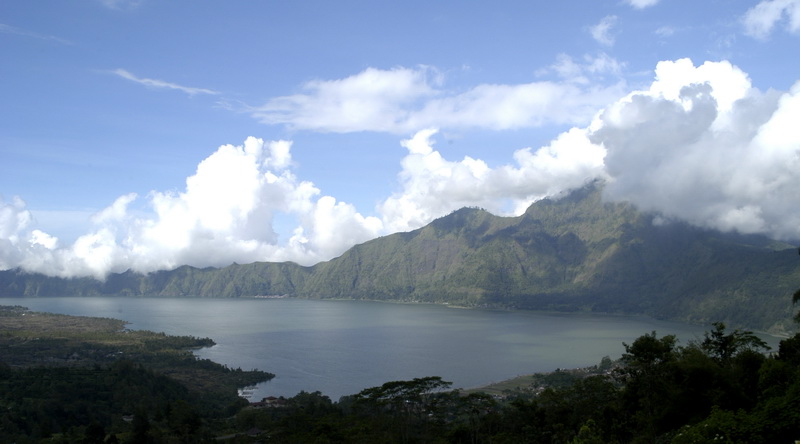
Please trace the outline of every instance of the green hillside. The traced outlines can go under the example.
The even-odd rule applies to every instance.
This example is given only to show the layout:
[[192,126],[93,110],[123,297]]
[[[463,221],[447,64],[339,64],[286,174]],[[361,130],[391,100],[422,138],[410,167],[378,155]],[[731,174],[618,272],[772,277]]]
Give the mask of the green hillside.
[[500,218],[478,209],[461,209],[414,232],[391,235],[356,246],[339,258],[316,266],[302,293],[308,297],[342,297],[446,303],[474,306],[553,310],[640,313],[658,317],[697,322],[723,321],[760,329],[780,329],[791,312],[790,296],[800,280],[800,262],[793,247],[761,237],[729,235],[676,223],[658,225],[630,205],[603,203],[599,191],[590,186],[558,200],[544,200],[532,205],[522,217]]
[[306,268],[292,263],[235,264],[221,269],[185,267],[143,275],[131,272],[110,275],[103,283],[89,278],[59,279],[13,271],[0,272],[0,296],[112,295],[117,296],[210,297],[248,297],[260,295],[285,295],[307,298],[345,298],[454,304],[461,306],[644,314],[662,318],[694,322],[724,321],[730,325],[779,332],[787,328],[791,313],[791,295],[800,284],[800,260],[794,247],[762,237],[719,233],[676,222],[655,223],[654,217],[640,212],[628,204],[603,202],[601,191],[593,185],[557,199],[540,200],[519,217],[498,217],[480,209],[464,208],[411,232],[389,235],[353,247],[338,258]]

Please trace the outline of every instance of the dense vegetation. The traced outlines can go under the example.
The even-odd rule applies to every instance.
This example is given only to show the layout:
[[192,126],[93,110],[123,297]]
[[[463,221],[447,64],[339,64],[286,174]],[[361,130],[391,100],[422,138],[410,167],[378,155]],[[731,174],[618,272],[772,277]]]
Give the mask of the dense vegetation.
[[293,263],[234,264],[221,269],[184,267],[142,275],[131,271],[109,275],[103,282],[88,278],[60,279],[13,270],[0,271],[0,297],[72,296],[243,297],[262,295],[285,295],[310,298],[351,298],[446,303],[455,305],[549,310],[635,313],[682,321],[708,323],[720,320],[732,326],[780,333],[790,331],[790,304],[787,298],[800,276],[796,250],[788,245],[757,236],[726,234],[659,220],[626,204],[604,203],[600,188],[589,186],[557,200],[543,200],[532,205],[522,217],[500,218],[478,209],[463,208],[416,231],[391,235],[355,246],[336,259],[306,268]]
[[210,339],[168,335],[146,331],[125,330],[123,321],[101,318],[78,317],[32,312],[22,307],[0,307],[0,442],[103,442],[107,437],[124,442],[169,442],[168,437],[175,438],[175,442],[194,442],[209,436],[220,427],[216,423],[248,404],[237,395],[237,388],[271,379],[273,375],[265,372],[230,369],[210,361],[195,358],[190,349],[214,344]]

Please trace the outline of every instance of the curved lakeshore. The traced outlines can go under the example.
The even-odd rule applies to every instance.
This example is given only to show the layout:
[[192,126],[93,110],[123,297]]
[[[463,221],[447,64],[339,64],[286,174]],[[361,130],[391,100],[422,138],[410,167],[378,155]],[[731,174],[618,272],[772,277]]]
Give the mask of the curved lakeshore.
[[402,380],[436,375],[454,383],[454,388],[476,387],[526,374],[552,371],[557,368],[580,368],[597,364],[606,355],[616,360],[624,351],[622,344],[650,331],[675,332],[683,342],[702,337],[705,327],[630,316],[473,309],[465,310],[427,304],[390,304],[373,302],[288,299],[212,299],[60,298],[6,299],[6,303],[27,304],[34,310],[118,318],[129,322],[129,328],[164,332],[173,335],[191,335],[214,338],[215,346],[194,351],[196,356],[224,364],[231,368],[261,369],[274,373],[276,378],[257,386],[252,399],[274,396],[293,396],[300,391],[319,391],[335,399],[390,380]]

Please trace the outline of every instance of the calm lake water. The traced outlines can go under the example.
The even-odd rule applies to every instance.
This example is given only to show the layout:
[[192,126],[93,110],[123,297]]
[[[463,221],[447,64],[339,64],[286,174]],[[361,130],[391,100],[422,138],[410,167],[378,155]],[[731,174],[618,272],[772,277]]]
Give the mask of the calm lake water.
[[268,396],[292,396],[301,391],[320,391],[333,399],[390,381],[437,375],[453,383],[454,389],[475,387],[525,374],[598,364],[605,355],[617,359],[624,351],[623,342],[630,343],[638,337],[655,329],[659,336],[676,333],[682,345],[693,339],[701,339],[708,328],[640,317],[448,308],[444,306],[353,301],[277,299],[68,298],[0,298],[1,305],[22,305],[36,311],[117,318],[130,322],[128,328],[162,331],[168,334],[211,337],[218,345],[195,352],[199,356],[236,368],[265,370],[278,375],[271,381],[259,385],[253,395],[255,400]]

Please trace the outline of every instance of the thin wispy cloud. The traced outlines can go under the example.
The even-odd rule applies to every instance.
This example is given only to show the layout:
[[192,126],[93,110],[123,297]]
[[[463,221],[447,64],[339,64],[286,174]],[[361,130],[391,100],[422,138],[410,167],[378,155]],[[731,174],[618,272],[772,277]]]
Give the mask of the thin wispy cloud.
[[117,69],[110,72],[122,78],[145,86],[149,88],[175,90],[183,92],[191,96],[199,94],[217,95],[219,92],[210,89],[194,87],[189,87],[166,81],[157,79],[145,78],[139,77],[123,69]]
[[631,6],[636,9],[644,9],[658,4],[660,0],[625,0],[625,2]]
[[[518,84],[481,84],[464,91],[455,92],[447,89],[443,78],[438,75],[431,79],[431,68],[398,68],[387,70],[371,68],[344,79],[317,80],[304,84],[303,93],[273,98],[261,106],[249,109],[253,116],[264,124],[285,125],[293,129],[340,133],[368,131],[408,134],[427,128],[504,130],[540,126],[551,123],[562,124],[585,124],[599,109],[622,94],[623,88],[617,74],[621,65],[606,55],[596,57],[587,57],[583,63],[570,61],[569,73],[559,73],[559,81],[540,81]],[[615,74],[610,82],[589,84],[587,76],[603,77],[609,74]]]
[[67,45],[72,45],[73,43],[66,39],[51,35],[39,33],[23,29],[6,24],[0,23],[0,33],[15,35],[25,37]]
[[98,0],[100,4],[110,9],[117,10],[130,10],[138,8],[142,4],[143,0]]
[[612,33],[612,29],[616,24],[618,19],[617,16],[611,15],[603,18],[598,24],[591,27],[590,32],[593,38],[602,45],[607,46],[613,46],[615,42],[615,37]]
[[566,54],[561,54],[557,56],[555,63],[548,67],[537,72],[540,76],[553,72],[558,75],[563,80],[574,83],[587,84],[593,83],[598,85],[598,80],[609,76],[615,78],[621,78],[626,64],[617,60],[606,53],[602,52],[596,55],[591,55],[587,54],[578,60]]
[[655,34],[663,38],[670,37],[674,35],[676,31],[677,30],[673,27],[669,26],[662,26],[655,30]]

